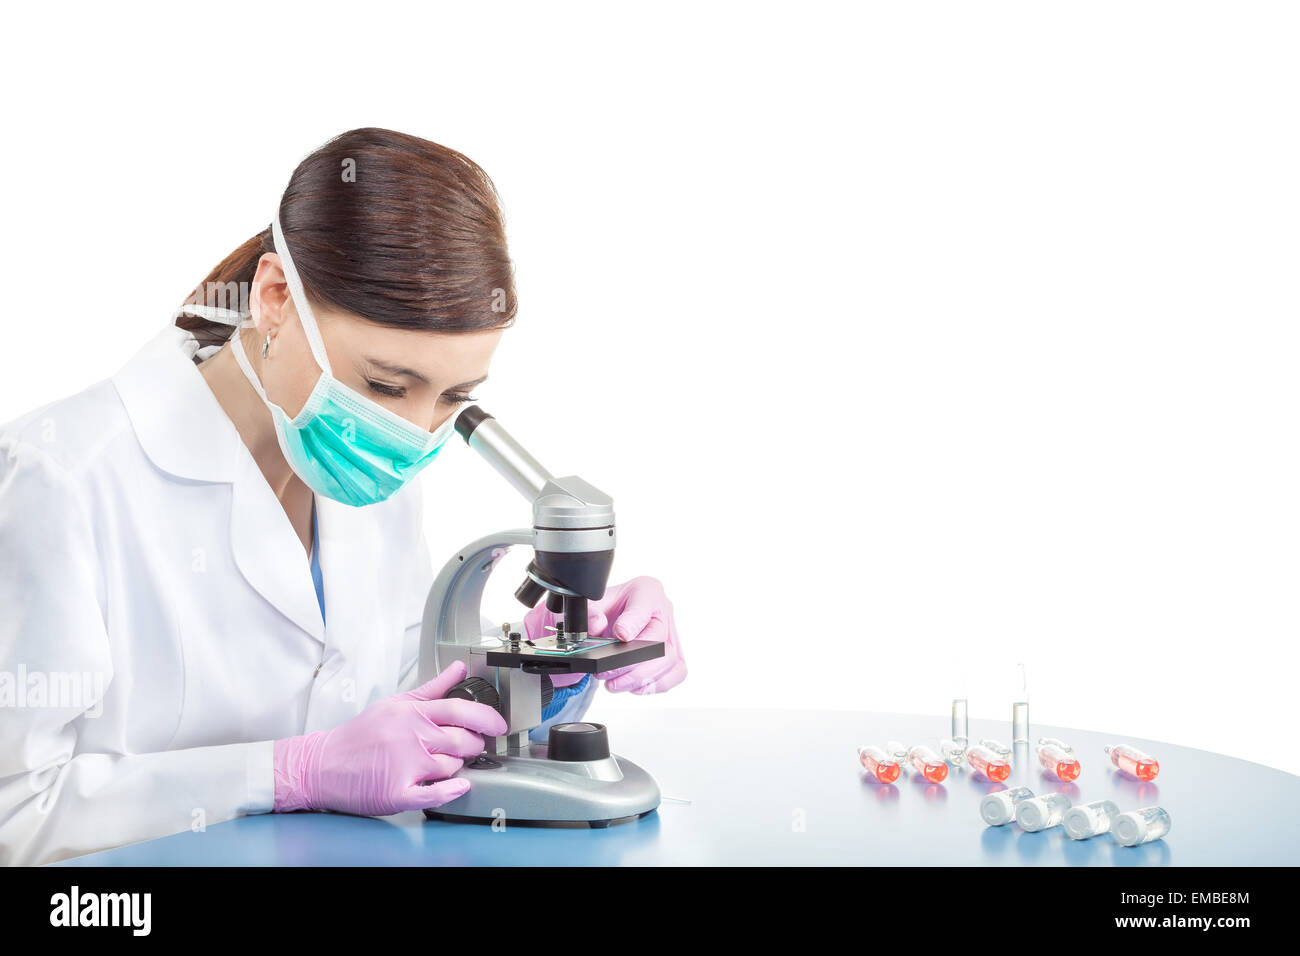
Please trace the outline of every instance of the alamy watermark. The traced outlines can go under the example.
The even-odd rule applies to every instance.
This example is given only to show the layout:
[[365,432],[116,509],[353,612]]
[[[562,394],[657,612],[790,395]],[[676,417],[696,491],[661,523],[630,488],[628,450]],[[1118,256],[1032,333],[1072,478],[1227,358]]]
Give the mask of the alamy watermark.
[[102,716],[105,682],[105,675],[101,672],[82,672],[29,670],[21,663],[16,671],[0,670],[0,708],[56,708],[81,710],[86,717],[95,718]]

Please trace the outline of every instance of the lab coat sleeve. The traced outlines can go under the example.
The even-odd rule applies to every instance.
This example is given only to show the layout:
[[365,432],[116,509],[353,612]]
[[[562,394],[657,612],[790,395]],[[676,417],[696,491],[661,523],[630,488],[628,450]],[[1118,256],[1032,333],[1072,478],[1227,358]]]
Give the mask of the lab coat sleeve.
[[[268,811],[273,805],[272,740],[151,753],[82,751],[78,740],[113,688],[113,650],[103,614],[104,590],[90,513],[83,494],[61,466],[34,444],[0,436],[0,665],[0,865],[43,863],[213,824],[245,813]],[[47,689],[62,680],[80,681],[85,693],[34,696],[35,687],[43,680]]]

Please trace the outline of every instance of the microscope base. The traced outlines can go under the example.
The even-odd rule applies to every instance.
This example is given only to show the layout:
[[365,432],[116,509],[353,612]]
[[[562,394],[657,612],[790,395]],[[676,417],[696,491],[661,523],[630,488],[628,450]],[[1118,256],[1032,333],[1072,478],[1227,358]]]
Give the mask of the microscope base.
[[471,789],[464,795],[437,808],[424,810],[426,818],[455,822],[534,826],[565,826],[588,825],[596,828],[641,817],[659,807],[660,793],[656,782],[643,768],[617,755],[590,761],[559,761],[547,759],[547,745],[530,743],[528,753],[481,757],[454,775],[471,781]]

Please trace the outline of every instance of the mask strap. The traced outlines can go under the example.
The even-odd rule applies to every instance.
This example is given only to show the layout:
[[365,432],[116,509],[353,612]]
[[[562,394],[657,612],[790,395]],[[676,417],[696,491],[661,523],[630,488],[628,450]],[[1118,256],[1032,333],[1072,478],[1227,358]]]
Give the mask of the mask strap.
[[195,303],[187,303],[179,308],[178,313],[188,314],[210,321],[228,325],[238,326],[250,317],[249,313]]
[[313,314],[281,228],[278,211],[272,225],[272,235],[275,248],[281,260],[291,299],[296,307],[312,352],[320,369],[332,377],[332,373],[317,323]]
[[241,329],[237,327],[230,341],[232,352],[243,373],[264,403],[270,405],[263,387],[254,371],[242,345]]

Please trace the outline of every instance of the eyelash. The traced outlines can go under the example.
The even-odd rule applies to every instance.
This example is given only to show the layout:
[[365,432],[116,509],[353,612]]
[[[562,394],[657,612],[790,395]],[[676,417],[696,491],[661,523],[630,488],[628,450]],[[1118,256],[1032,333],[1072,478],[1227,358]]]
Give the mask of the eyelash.
[[[399,398],[404,397],[406,393],[405,388],[390,386],[367,379],[367,384],[371,391],[384,396]],[[457,405],[477,401],[476,397],[464,394],[448,394],[443,396],[447,402]]]
[[401,398],[405,396],[405,389],[403,388],[385,385],[374,381],[367,380],[367,384],[371,391],[384,396]]

